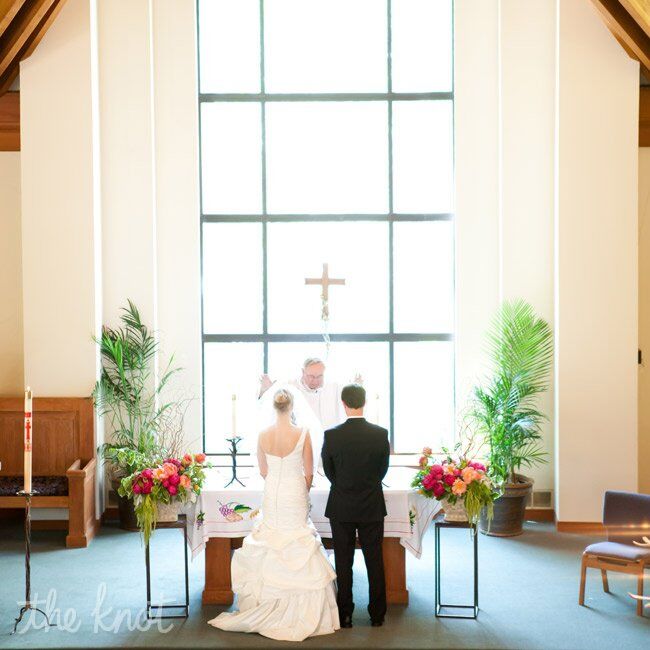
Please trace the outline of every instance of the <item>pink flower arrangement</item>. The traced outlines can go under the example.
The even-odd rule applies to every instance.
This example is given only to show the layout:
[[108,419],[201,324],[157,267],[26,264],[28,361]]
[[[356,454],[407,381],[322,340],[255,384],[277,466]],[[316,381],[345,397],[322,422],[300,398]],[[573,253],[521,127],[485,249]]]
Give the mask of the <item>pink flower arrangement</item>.
[[168,458],[155,467],[146,467],[122,479],[118,492],[122,496],[133,499],[138,523],[144,534],[146,544],[156,521],[156,503],[170,504],[175,501],[185,502],[194,500],[201,491],[205,477],[205,471],[210,465],[206,463],[206,454],[200,453],[195,455],[185,454],[181,460],[174,458]]
[[419,469],[413,480],[412,485],[421,494],[429,498],[434,498],[440,501],[448,501],[454,505],[458,499],[463,499],[470,520],[475,522],[478,518],[483,507],[487,506],[489,511],[495,498],[498,494],[493,487],[487,471],[487,467],[482,463],[462,457],[452,458],[449,454],[439,461],[434,460],[432,451],[430,447],[425,447],[419,460]]

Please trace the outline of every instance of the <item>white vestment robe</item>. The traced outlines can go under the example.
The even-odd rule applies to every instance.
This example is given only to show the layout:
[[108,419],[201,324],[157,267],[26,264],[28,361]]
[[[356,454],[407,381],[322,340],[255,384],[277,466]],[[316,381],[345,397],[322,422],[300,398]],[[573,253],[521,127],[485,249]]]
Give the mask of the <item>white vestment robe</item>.
[[337,383],[325,383],[320,389],[310,389],[300,380],[293,380],[288,383],[300,391],[319,420],[324,431],[337,425],[344,421],[345,416],[341,401],[341,389]]

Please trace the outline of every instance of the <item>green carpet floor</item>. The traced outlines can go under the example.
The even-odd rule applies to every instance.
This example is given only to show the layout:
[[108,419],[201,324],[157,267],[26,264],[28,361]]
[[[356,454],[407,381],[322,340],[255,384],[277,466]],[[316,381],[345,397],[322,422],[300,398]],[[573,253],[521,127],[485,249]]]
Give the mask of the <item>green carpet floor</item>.
[[[650,607],[640,619],[627,592],[635,588],[631,579],[621,575],[610,577],[611,595],[603,594],[598,572],[588,573],[586,608],[577,605],[580,553],[592,539],[556,533],[551,525],[529,523],[524,536],[508,539],[479,537],[480,611],[478,620],[447,620],[434,618],[433,533],[427,534],[423,558],[418,561],[407,554],[410,606],[390,606],[385,626],[371,629],[365,610],[367,586],[361,553],[357,553],[355,572],[355,628],[304,641],[304,648],[404,648],[631,649],[650,648]],[[190,563],[191,610],[189,619],[160,622],[171,629],[163,633],[155,622],[148,630],[142,615],[146,598],[143,548],[138,535],[106,526],[87,549],[66,550],[63,531],[34,531],[32,559],[32,593],[42,600],[51,595],[46,606],[67,629],[20,628],[25,632],[9,636],[19,608],[16,602],[24,597],[24,578],[22,526],[2,521],[0,535],[0,648],[114,648],[118,647],[253,648],[295,647],[295,644],[273,642],[260,636],[220,632],[205,623],[223,609],[215,606],[202,607],[203,556]],[[443,530],[443,598],[451,602],[471,599],[470,537],[467,530]],[[178,530],[160,530],[153,537],[154,599],[182,598],[182,539]]]

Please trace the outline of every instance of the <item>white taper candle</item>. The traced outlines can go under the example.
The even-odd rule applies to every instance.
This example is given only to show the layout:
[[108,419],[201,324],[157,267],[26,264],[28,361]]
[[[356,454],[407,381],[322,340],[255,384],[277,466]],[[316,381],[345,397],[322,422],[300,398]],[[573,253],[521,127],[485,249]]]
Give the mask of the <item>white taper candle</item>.
[[232,435],[234,438],[237,434],[237,419],[236,406],[237,398],[236,394],[232,394]]

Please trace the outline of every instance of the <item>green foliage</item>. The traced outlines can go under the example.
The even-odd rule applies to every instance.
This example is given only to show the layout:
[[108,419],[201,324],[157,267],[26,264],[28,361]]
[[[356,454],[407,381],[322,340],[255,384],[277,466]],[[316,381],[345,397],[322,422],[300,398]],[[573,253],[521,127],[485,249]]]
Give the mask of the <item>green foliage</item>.
[[490,449],[488,462],[492,476],[500,482],[515,482],[517,472],[523,467],[530,467],[547,461],[546,455],[541,446],[541,427],[546,416],[535,407],[539,396],[546,391],[553,359],[553,335],[549,324],[541,318],[537,317],[532,307],[522,299],[512,302],[504,302],[495,315],[487,334],[488,352],[493,366],[492,375],[484,385],[475,388],[469,415],[477,430],[484,435]]
[[120,318],[122,326],[118,328],[103,327],[101,339],[95,339],[100,349],[102,368],[100,379],[94,387],[93,398],[98,414],[107,418],[111,430],[113,441],[98,448],[101,457],[113,465],[119,475],[127,475],[156,461],[161,461],[168,450],[161,449],[156,434],[169,409],[175,407],[175,402],[159,403],[162,390],[171,378],[180,369],[172,367],[173,357],[166,366],[159,380],[155,382],[154,365],[159,349],[158,342],[152,332],[143,324],[138,310],[130,299]]

